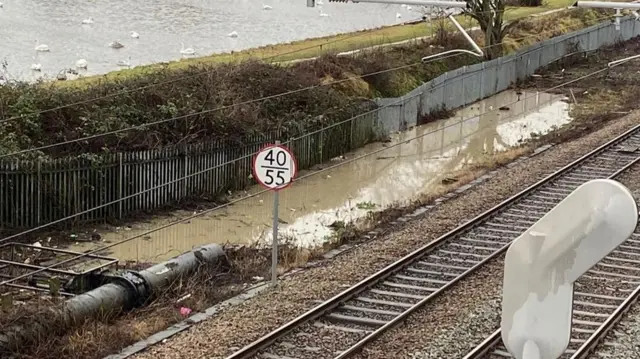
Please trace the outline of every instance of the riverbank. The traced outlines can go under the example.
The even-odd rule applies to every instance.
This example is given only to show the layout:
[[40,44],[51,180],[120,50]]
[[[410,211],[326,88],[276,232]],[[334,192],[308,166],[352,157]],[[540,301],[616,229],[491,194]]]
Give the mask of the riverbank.
[[[206,351],[207,355],[217,357],[254,339],[313,305],[313,300],[324,299],[420,245],[506,198],[561,165],[569,162],[637,122],[637,116],[624,116],[638,107],[633,94],[640,90],[638,65],[631,62],[595,76],[578,80],[587,74],[602,68],[608,61],[637,53],[640,49],[640,39],[635,39],[623,45],[603,49],[594,56],[565,63],[564,71],[557,65],[541,71],[523,86],[523,90],[542,90],[573,80],[571,86],[559,88],[559,92],[577,98],[571,109],[572,122],[553,133],[539,138],[516,149],[496,155],[487,153],[487,159],[448,176],[459,180],[430,194],[425,194],[408,207],[392,208],[372,222],[343,238],[341,242],[360,244],[357,248],[331,261],[288,278],[280,290],[266,293],[232,308],[167,342],[136,357],[171,357],[172,353],[190,353],[197,358]],[[185,283],[149,309],[136,312],[121,318],[106,318],[85,323],[70,333],[56,337],[38,337],[42,341],[19,350],[19,355],[44,359],[59,357],[97,359],[180,320],[175,303],[177,299],[192,294],[189,304],[196,313],[222,297],[201,296]],[[232,253],[238,280],[232,284],[225,284],[224,278],[206,281],[212,287],[199,285],[199,290],[231,295],[240,291],[255,277],[267,277],[269,262],[268,252],[244,248]],[[408,225],[392,224],[398,217],[421,206],[434,203],[435,198],[453,190],[544,144],[557,144],[552,149],[516,165],[500,169],[488,182],[469,189],[460,196],[437,206],[427,215],[411,221]],[[320,257],[328,248],[319,248],[315,251],[297,252],[292,248],[283,250],[283,257],[289,260],[282,263],[282,270],[302,265],[308,260]],[[368,241],[358,232],[377,227],[380,234],[374,241]],[[13,314],[4,316],[2,320],[15,320],[15,316],[26,314],[23,307]],[[228,323],[235,323],[230,330]],[[619,81],[625,75],[628,79]]]
[[[0,120],[10,124],[0,129],[0,154],[64,143],[44,150],[27,152],[15,157],[49,159],[53,157],[73,156],[94,163],[105,163],[111,153],[125,151],[142,151],[161,148],[182,151],[183,146],[200,143],[205,140],[220,147],[235,147],[257,142],[259,138],[269,138],[277,129],[281,140],[302,135],[339,122],[370,109],[370,98],[400,96],[444,72],[480,61],[468,56],[455,56],[427,64],[420,63],[422,57],[444,50],[468,46],[461,35],[444,32],[444,36],[386,49],[373,50],[357,56],[325,55],[318,59],[289,66],[277,66],[255,61],[230,64],[192,66],[187,68],[152,72],[146,76],[100,82],[81,89],[21,84],[0,87],[0,107],[7,109],[0,116]],[[608,18],[603,12],[581,9],[575,9],[523,20],[512,28],[506,40],[511,50],[548,38],[587,27]],[[481,45],[483,35],[473,31],[472,35]],[[255,101],[268,96],[269,101]]]
[[[436,31],[435,20],[431,22],[423,22],[404,24],[323,37],[272,45],[229,53],[224,53],[192,58],[185,58],[179,61],[149,65],[142,65],[135,68],[112,72],[105,75],[97,75],[59,83],[62,86],[83,86],[95,82],[125,79],[132,76],[144,75],[149,72],[168,69],[183,69],[193,66],[240,62],[250,59],[257,59],[271,63],[297,61],[319,57],[328,54],[334,54],[405,41],[433,35]],[[513,21],[537,14],[543,13],[547,11],[566,8],[576,2],[571,0],[547,0],[542,7],[507,7],[504,17],[506,21]],[[471,28],[478,25],[470,17],[463,15],[457,15],[456,19],[466,28]],[[447,30],[456,31],[453,26],[447,22]]]

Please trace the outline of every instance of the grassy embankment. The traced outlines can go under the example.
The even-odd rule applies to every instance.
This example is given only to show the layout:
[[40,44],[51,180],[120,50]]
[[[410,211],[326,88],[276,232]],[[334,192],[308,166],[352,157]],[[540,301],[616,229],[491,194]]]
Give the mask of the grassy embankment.
[[[270,62],[284,62],[317,57],[323,55],[351,51],[379,45],[394,43],[433,35],[435,30],[433,26],[423,23],[390,26],[375,29],[296,41],[289,43],[272,45],[229,53],[225,53],[145,66],[115,71],[105,75],[92,76],[72,81],[59,83],[63,85],[80,86],[100,80],[134,76],[161,69],[183,69],[193,65],[205,65],[235,62],[251,59],[266,59]],[[508,7],[505,13],[505,21],[511,21],[552,10],[565,8],[574,3],[574,0],[546,0],[544,5],[540,7]],[[456,19],[466,28],[477,26],[469,16],[459,15]],[[451,30],[456,30],[451,26]]]
[[[245,248],[230,253],[235,264],[233,273],[224,278],[195,278],[179,283],[152,305],[143,310],[118,318],[106,316],[97,320],[89,320],[63,335],[52,335],[48,332],[33,336],[33,342],[18,348],[12,353],[24,358],[100,358],[180,320],[175,304],[176,299],[189,293],[193,296],[183,304],[197,311],[242,290],[242,283],[257,275],[266,276],[269,268],[269,253],[264,251],[253,251]],[[623,116],[629,110],[638,106],[633,96],[639,89],[640,77],[637,64],[629,63],[602,74],[572,84],[570,88],[564,88],[557,90],[567,94],[572,89],[578,102],[572,109],[573,124],[551,135],[545,136],[522,146],[488,158],[449,176],[458,180],[455,184],[445,185],[424,196],[408,206],[391,208],[377,215],[365,224],[365,228],[378,223],[385,224],[419,205],[428,203],[441,194],[466,183],[488,171],[510,161],[514,158],[530,151],[540,144],[565,140],[582,135],[595,129],[604,122]],[[614,47],[603,50],[586,60],[577,59],[575,63],[565,62],[540,72],[544,77],[534,79],[522,85],[529,88],[544,89],[579,77],[600,68],[610,60],[640,51],[640,41],[632,41],[624,47]],[[31,310],[18,306],[4,312],[0,320],[0,326],[19,321],[46,320],[46,315],[35,315],[36,307]],[[324,249],[300,251],[286,247],[281,249],[284,268],[301,264],[318,256]],[[525,24],[516,31],[539,31],[559,27],[560,19],[540,19]],[[347,225],[338,234],[337,242],[353,240],[358,235],[352,225]],[[46,310],[47,306],[55,303],[42,302],[39,310]],[[561,66],[567,69],[562,76],[559,70]]]
[[[313,130],[321,126],[344,120],[362,111],[362,100],[379,96],[386,97],[399,96],[446,71],[479,61],[468,56],[457,56],[424,65],[419,63],[422,56],[467,45],[460,35],[446,34],[435,39],[413,42],[409,44],[367,51],[361,55],[340,57],[324,55],[314,60],[282,66],[251,60],[225,64],[223,55],[172,65],[169,69],[148,71],[145,76],[124,76],[108,75],[101,81],[82,86],[60,86],[55,83],[26,84],[20,83],[0,87],[0,121],[18,118],[7,122],[0,129],[0,154],[92,136],[180,116],[185,117],[147,127],[94,138],[51,148],[44,152],[28,152],[25,156],[57,157],[72,155],[87,157],[97,153],[151,149],[174,144],[198,143],[207,140],[231,141],[236,145],[251,137],[278,129],[284,132],[283,138]],[[603,18],[603,14],[591,10],[575,9],[524,20],[511,30],[507,50],[512,50],[539,40],[592,25]],[[276,95],[309,87],[313,89],[274,98],[267,101],[250,102],[257,98]],[[473,33],[474,38],[482,45],[482,35]],[[105,95],[140,88],[120,95]],[[224,110],[199,112],[225,106]],[[258,56],[260,49],[246,55]],[[75,106],[65,106],[71,103],[81,103]]]

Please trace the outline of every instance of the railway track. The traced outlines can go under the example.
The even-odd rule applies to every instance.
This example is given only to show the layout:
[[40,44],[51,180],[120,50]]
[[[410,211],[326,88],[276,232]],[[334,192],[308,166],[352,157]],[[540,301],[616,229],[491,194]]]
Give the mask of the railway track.
[[[549,176],[466,223],[388,266],[229,356],[226,359],[342,359],[350,356],[464,277],[506,250],[511,242],[581,184],[593,179],[614,177],[640,160],[640,124]],[[622,258],[635,258],[640,264],[640,237],[637,243],[625,244],[628,250],[620,248]],[[599,297],[593,297],[593,303],[603,303],[603,308],[614,310],[609,300],[615,291],[602,290]],[[593,274],[594,278],[586,278],[588,287],[583,291],[597,290],[594,284],[602,274]],[[603,271],[622,271],[628,268],[611,259],[612,267],[605,267]],[[597,323],[588,315],[580,318],[586,323]],[[624,290],[632,290],[633,284],[624,284]],[[587,313],[590,307],[586,303],[582,311]]]
[[[624,313],[637,301],[640,296],[640,225],[629,239],[607,256],[593,268],[579,278],[574,287],[574,297],[571,341],[561,359],[575,359],[602,358],[595,349],[616,344],[603,341],[606,336],[618,321],[622,319]],[[463,359],[498,359],[513,358],[502,343],[501,330],[497,330]]]

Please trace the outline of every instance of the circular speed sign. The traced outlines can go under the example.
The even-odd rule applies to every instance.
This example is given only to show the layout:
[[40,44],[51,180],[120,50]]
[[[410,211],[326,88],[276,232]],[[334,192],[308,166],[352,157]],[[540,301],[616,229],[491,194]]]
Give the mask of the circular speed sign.
[[254,177],[260,184],[268,189],[279,190],[284,188],[291,184],[297,172],[297,165],[294,157],[292,153],[287,147],[280,145],[268,145],[259,152],[254,158],[253,167]]

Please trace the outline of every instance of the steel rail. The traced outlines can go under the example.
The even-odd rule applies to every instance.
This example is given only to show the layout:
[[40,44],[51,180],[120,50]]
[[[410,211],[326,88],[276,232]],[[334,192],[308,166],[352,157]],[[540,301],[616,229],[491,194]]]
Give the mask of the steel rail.
[[[618,323],[622,320],[624,315],[640,298],[640,285],[638,285],[615,309],[607,318],[576,350],[569,350],[561,357],[569,359],[586,359],[591,355],[602,342],[614,327]],[[497,349],[502,347],[501,336],[501,330],[498,329],[471,351],[462,359],[475,359],[490,358],[491,354],[499,350],[500,352],[499,356],[505,358],[511,357],[505,350]]]
[[[511,205],[535,192],[539,188],[560,178],[587,161],[595,158],[604,152],[637,134],[640,130],[639,124],[614,139],[602,145],[497,205],[409,254],[306,312],[227,357],[226,359],[247,359],[256,356],[262,351],[295,329],[328,314],[349,300],[356,298],[358,294],[370,289],[387,278],[415,263],[432,252],[438,247],[470,230],[483,224]],[[505,251],[510,243],[510,241],[480,261],[468,261],[476,264],[464,270],[447,283],[412,305],[388,322],[375,321],[381,325],[374,331],[366,331],[367,335],[345,350],[341,351],[334,359],[344,359],[358,351],[368,343],[390,328],[402,321],[408,316],[462,279]],[[638,161],[637,157],[631,161],[627,162],[611,176],[617,175]],[[288,358],[285,356],[268,354],[260,357],[265,358]],[[371,324],[374,320],[370,320],[367,324]]]
[[[573,352],[569,352],[569,359],[586,359],[596,348],[602,341],[610,331],[622,318],[625,313],[640,299],[640,286],[637,286],[631,293],[615,310],[605,321],[605,322],[596,329],[592,335]],[[501,329],[498,329],[462,358],[465,359],[478,359],[487,357],[496,347],[501,345]],[[608,177],[613,179],[621,174],[632,166],[640,162],[640,156]],[[507,353],[503,353],[502,356]]]
[[623,317],[626,312],[637,302],[640,297],[640,286],[638,286],[613,313],[596,331],[569,359],[586,359],[606,337],[607,335]]

